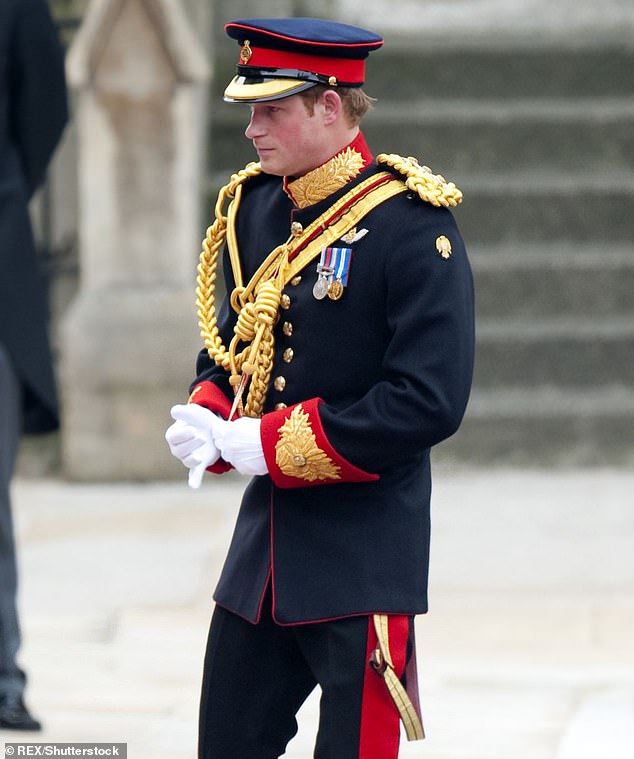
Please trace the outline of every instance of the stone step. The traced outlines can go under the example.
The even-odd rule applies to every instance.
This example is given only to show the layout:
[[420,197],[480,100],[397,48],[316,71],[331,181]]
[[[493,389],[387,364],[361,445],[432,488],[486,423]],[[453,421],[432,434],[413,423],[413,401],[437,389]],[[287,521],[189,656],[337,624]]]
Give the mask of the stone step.
[[522,48],[501,39],[497,42],[490,37],[482,44],[460,45],[458,41],[449,44],[441,38],[434,44],[426,43],[425,49],[404,34],[388,40],[381,53],[381,65],[368,65],[367,92],[375,96],[407,99],[412,93],[412,81],[417,82],[416,92],[435,97],[567,97],[615,94],[624,96],[633,92],[632,79],[625,73],[634,66],[634,50],[625,43],[605,40],[603,44],[591,45],[539,44],[538,40]]
[[505,175],[501,174],[458,178],[458,183],[465,193],[465,201],[455,212],[463,235],[469,244],[545,243],[578,241],[588,243],[630,244],[634,236],[634,179],[629,172],[602,174],[586,174],[582,172],[562,174],[537,170]]
[[377,152],[396,152],[417,156],[434,170],[451,177],[480,172],[516,172],[543,167],[553,172],[590,171],[602,172],[634,170],[634,99],[589,98],[576,100],[526,99],[520,100],[466,100],[450,101],[430,100],[411,103],[383,102],[364,120],[364,132],[371,147]]
[[634,318],[613,318],[600,320],[571,318],[545,319],[537,316],[532,319],[481,320],[477,325],[477,341],[475,383],[478,388],[487,390],[496,387],[515,388],[525,386],[560,386],[576,388],[589,388],[597,385],[634,386]]
[[477,313],[479,319],[533,318],[537,316],[569,316],[603,318],[629,315],[634,321],[634,252],[631,246],[615,246],[611,244],[555,246],[547,243],[543,245],[522,245],[472,246],[469,252],[475,278]]
[[585,390],[566,388],[544,388],[522,387],[514,389],[474,390],[465,419],[458,433],[435,450],[434,461],[478,465],[547,466],[634,466],[634,398],[629,388],[598,387]]
[[[542,166],[552,171],[596,171],[600,172],[634,170],[634,100],[611,98],[592,98],[568,100],[526,98],[509,100],[445,100],[433,99],[383,102],[364,119],[364,132],[374,152],[395,152],[419,157],[422,163],[427,163],[436,171],[451,177],[479,172],[516,171]],[[228,107],[214,110],[213,140],[210,144],[209,165],[231,171],[254,158],[254,151],[243,133],[249,113],[245,109]],[[226,163],[229,158],[237,163],[232,166]]]
[[[450,98],[560,97],[565,98],[585,96],[631,95],[634,90],[629,72],[634,68],[634,50],[630,45],[605,39],[601,44],[566,45],[561,43],[540,45],[538,40],[522,48],[503,39],[495,40],[490,33],[482,44],[447,40],[444,36],[434,42],[429,40],[422,44],[418,36],[410,38],[403,34],[387,37],[385,47],[368,62],[365,90],[376,98],[408,100],[415,96]],[[215,74],[211,97],[214,105],[220,101],[226,84],[235,74],[236,51],[228,43],[219,47],[214,63]]]

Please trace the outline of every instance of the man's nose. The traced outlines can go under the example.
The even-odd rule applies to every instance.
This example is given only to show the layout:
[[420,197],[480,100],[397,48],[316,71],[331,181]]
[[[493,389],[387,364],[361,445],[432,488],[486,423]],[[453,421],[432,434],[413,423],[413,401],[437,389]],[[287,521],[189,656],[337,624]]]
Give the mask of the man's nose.
[[263,135],[265,131],[261,120],[256,113],[252,113],[249,123],[245,130],[245,136],[249,139],[255,139]]

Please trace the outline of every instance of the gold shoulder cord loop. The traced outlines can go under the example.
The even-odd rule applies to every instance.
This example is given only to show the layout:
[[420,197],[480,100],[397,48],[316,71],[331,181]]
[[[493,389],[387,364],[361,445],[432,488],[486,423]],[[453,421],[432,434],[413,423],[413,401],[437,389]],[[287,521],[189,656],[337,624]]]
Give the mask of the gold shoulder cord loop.
[[[236,240],[234,219],[240,203],[243,183],[261,172],[259,163],[251,163],[232,176],[230,182],[220,190],[215,207],[215,220],[207,230],[197,270],[196,302],[199,328],[210,358],[225,369],[233,374],[238,372],[239,357],[230,355],[223,344],[217,326],[217,316],[215,308],[215,291],[219,253],[226,237],[236,287],[231,296],[231,306],[239,312],[242,305],[238,306],[237,301],[243,289],[242,274]],[[227,215],[223,214],[226,201],[230,200]]]
[[[271,255],[277,257],[277,276],[267,281],[260,282],[254,292],[246,289],[244,285],[235,229],[235,221],[241,200],[243,183],[261,172],[259,163],[251,163],[244,169],[233,175],[230,182],[221,189],[215,208],[215,220],[207,231],[197,269],[196,302],[199,328],[210,358],[230,374],[230,382],[234,389],[240,384],[242,374],[251,377],[251,385],[243,413],[249,416],[261,415],[273,365],[273,330],[284,283],[284,272],[288,259],[287,243],[278,247]],[[215,304],[215,291],[219,253],[225,238],[236,286],[230,295],[231,308],[239,315],[228,351],[218,331]],[[238,353],[238,343],[247,343],[247,347]],[[228,199],[229,205],[225,216],[224,208]]]
[[387,164],[405,177],[405,183],[408,189],[418,194],[421,199],[435,206],[454,207],[463,201],[463,194],[454,182],[447,182],[442,175],[435,175],[429,167],[420,165],[415,157],[405,157],[395,154],[379,154],[376,159],[378,164]]

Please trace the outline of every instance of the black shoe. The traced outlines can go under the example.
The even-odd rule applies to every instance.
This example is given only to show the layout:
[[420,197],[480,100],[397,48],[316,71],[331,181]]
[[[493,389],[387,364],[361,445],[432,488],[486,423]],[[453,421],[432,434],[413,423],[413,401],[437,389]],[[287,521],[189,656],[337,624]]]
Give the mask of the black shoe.
[[22,731],[37,731],[41,730],[41,723],[32,717],[25,705],[21,696],[17,695],[6,695],[0,698],[0,729]]

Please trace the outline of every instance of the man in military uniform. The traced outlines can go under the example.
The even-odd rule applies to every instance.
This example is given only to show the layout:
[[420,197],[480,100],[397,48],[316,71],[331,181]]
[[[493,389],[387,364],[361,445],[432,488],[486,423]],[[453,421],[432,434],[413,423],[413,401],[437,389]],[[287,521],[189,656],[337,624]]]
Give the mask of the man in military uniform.
[[[322,688],[317,759],[396,759],[401,718],[409,739],[423,738],[417,695],[413,616],[426,612],[430,522],[430,448],[455,432],[463,416],[471,384],[474,342],[472,281],[463,243],[448,207],[462,200],[460,190],[413,160],[390,154],[371,155],[358,123],[371,102],[361,89],[367,55],[382,45],[380,36],[356,27],[313,19],[253,19],[230,22],[225,29],[240,47],[237,74],[225,91],[226,101],[249,104],[251,116],[245,135],[252,141],[260,161],[235,174],[221,193],[201,254],[196,295],[203,342],[189,403],[171,409],[175,422],[165,434],[172,451],[190,470],[190,486],[199,487],[205,469],[218,474],[232,468],[252,477],[244,495],[228,556],[218,585],[206,656],[201,702],[199,756],[208,759],[272,759],[281,755],[297,728],[295,713],[316,684]],[[217,259],[222,253],[228,296],[216,315],[214,296]]]

